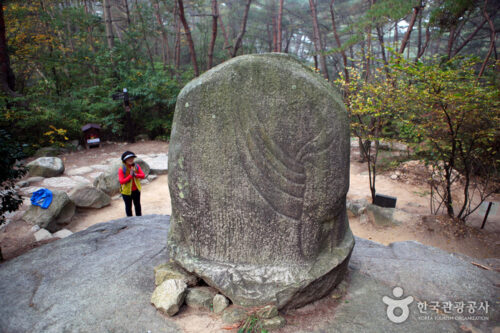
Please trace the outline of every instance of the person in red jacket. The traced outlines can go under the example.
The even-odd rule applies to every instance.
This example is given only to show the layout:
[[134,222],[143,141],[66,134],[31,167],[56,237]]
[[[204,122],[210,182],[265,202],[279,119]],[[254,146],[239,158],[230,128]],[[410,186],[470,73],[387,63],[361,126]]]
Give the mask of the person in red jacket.
[[136,156],[133,152],[127,151],[123,153],[121,158],[123,163],[122,167],[118,171],[118,176],[120,184],[120,191],[125,204],[126,216],[132,216],[132,201],[134,206],[136,216],[141,216],[142,214],[140,200],[141,183],[139,179],[144,179],[145,175],[138,164],[134,163]]

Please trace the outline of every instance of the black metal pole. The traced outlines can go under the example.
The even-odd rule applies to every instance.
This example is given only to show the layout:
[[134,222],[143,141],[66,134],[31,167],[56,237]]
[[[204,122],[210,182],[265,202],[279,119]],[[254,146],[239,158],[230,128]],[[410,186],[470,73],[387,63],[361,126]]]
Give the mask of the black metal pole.
[[489,202],[487,210],[485,214],[485,216],[482,223],[481,228],[482,229],[484,228],[485,224],[491,208],[493,203],[494,202]]

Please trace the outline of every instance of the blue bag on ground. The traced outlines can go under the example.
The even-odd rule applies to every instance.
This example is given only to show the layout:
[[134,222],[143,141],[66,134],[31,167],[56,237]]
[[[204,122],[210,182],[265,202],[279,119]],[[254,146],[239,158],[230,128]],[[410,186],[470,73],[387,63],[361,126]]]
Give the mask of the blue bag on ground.
[[31,197],[31,204],[34,205],[39,206],[44,209],[47,209],[50,205],[52,201],[53,196],[52,192],[49,189],[43,188],[34,192]]

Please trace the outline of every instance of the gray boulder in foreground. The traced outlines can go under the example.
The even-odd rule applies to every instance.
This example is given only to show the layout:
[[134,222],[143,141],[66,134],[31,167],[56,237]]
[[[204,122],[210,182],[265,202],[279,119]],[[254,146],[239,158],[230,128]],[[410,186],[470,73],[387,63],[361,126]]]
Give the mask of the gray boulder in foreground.
[[[42,246],[0,265],[0,332],[32,333],[87,332],[183,332],[174,321],[156,311],[150,301],[154,288],[154,266],[170,261],[165,242],[169,228],[169,216],[151,215],[149,216],[125,218],[96,225],[68,237]],[[292,317],[282,313],[288,324],[279,332],[457,332],[464,331],[459,327],[473,327],[475,332],[491,332],[500,318],[496,301],[500,273],[481,269],[469,263],[483,261],[450,253],[412,241],[395,243],[387,246],[356,237],[356,245],[352,254],[346,279],[347,291],[336,303],[323,310],[333,315],[318,315],[311,327],[300,325],[300,312]],[[417,301],[489,301],[489,320],[422,320],[417,307]],[[404,297],[411,296],[416,299],[409,305],[410,317],[399,325],[389,321],[386,314],[387,307],[382,301],[382,296],[390,296],[396,285],[404,289]],[[307,307],[319,306],[320,301]]]
[[31,162],[26,165],[29,171],[29,176],[53,177],[61,175],[65,171],[64,165],[61,159],[57,157],[41,157]]

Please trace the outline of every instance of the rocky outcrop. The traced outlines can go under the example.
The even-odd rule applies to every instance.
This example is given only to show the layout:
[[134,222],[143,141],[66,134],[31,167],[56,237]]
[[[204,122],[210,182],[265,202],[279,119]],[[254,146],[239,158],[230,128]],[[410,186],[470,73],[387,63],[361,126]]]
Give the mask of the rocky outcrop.
[[[86,332],[181,332],[175,321],[163,315],[149,303],[155,286],[153,268],[169,260],[169,254],[164,241],[169,229],[169,216],[151,216],[131,217],[95,225],[85,230],[34,249],[0,265],[0,332],[33,333]],[[351,332],[491,332],[500,319],[496,306],[500,273],[493,270],[485,270],[471,264],[471,261],[487,265],[486,261],[448,253],[439,249],[411,241],[394,243],[387,246],[356,237],[356,245],[351,257],[344,292],[327,296],[337,303],[333,303],[323,300],[299,310],[293,316],[283,315],[288,323],[280,332],[290,333]],[[489,312],[483,320],[453,318],[445,320],[429,319],[435,315],[428,307],[428,317],[423,319],[417,303],[425,301],[489,302]],[[387,316],[388,307],[383,301],[384,296],[395,298],[392,293],[397,285],[404,290],[402,298],[411,296],[415,299],[409,306],[409,317],[402,323],[392,323]],[[300,324],[302,314],[307,309],[317,315],[310,326]],[[229,314],[234,305],[223,311],[223,318],[236,320]],[[247,315],[243,308],[237,320],[244,320]],[[476,316],[483,313],[475,303]]]

